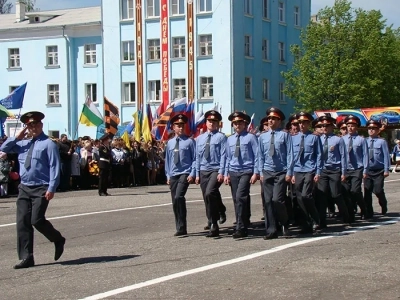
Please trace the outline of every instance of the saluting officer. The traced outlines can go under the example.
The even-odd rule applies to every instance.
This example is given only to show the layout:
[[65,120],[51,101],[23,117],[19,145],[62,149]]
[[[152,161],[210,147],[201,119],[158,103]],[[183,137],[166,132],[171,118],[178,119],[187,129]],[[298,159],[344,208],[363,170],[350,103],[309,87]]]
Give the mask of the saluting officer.
[[112,154],[110,145],[111,137],[109,133],[105,133],[101,138],[100,136],[99,157],[98,165],[99,169],[99,181],[98,190],[99,196],[111,196],[107,192],[109,181],[110,170],[111,166]]
[[205,113],[207,131],[199,136],[196,141],[196,184],[200,184],[206,209],[208,224],[205,228],[206,230],[210,229],[210,232],[205,236],[210,237],[215,237],[219,235],[218,221],[221,215],[226,217],[220,219],[221,224],[227,219],[225,214],[226,208],[222,202],[222,198],[219,189],[224,180],[226,153],[226,137],[224,133],[219,132],[219,123],[221,122],[222,118],[221,114],[213,109]]
[[187,234],[187,215],[185,195],[190,183],[194,182],[196,158],[196,148],[195,141],[184,134],[184,125],[188,122],[188,118],[182,114],[178,114],[171,118],[170,122],[175,136],[169,140],[165,148],[165,171],[167,179],[167,183],[170,187],[176,226],[176,232],[173,236],[181,236]]
[[[343,137],[348,155],[347,177],[344,183],[344,186],[347,192],[349,199],[348,201],[353,204],[357,203],[361,211],[361,216],[364,220],[366,216],[366,208],[361,189],[362,180],[367,178],[369,165],[368,148],[366,140],[364,137],[359,135],[357,131],[361,124],[361,120],[356,116],[350,115],[345,118],[345,123],[347,126],[348,133]],[[350,222],[354,222],[354,215],[355,213],[352,205],[349,205]]]
[[387,143],[384,139],[377,137],[380,131],[381,125],[380,121],[369,120],[367,123],[368,133],[369,137],[366,139],[369,150],[369,162],[368,177],[364,179],[364,197],[367,209],[366,218],[373,218],[372,193],[374,193],[378,198],[379,204],[381,207],[381,212],[384,216],[387,212],[387,201],[384,190],[384,178],[389,176],[390,160],[390,156]]
[[266,235],[263,239],[273,239],[278,237],[276,223],[278,220],[282,228],[283,236],[289,236],[288,225],[288,217],[285,205],[285,198],[288,182],[290,182],[293,175],[293,164],[294,162],[292,138],[290,134],[281,130],[281,124],[285,117],[282,111],[274,107],[270,107],[266,112],[267,117],[270,130],[262,134],[259,139],[259,162],[260,180],[262,180],[264,189],[265,205],[266,214],[265,219]]
[[236,223],[236,230],[233,234],[233,239],[247,237],[248,233],[250,206],[249,196],[250,192],[250,184],[253,184],[257,181],[259,173],[258,168],[258,143],[255,135],[247,131],[247,127],[251,120],[250,116],[242,112],[234,112],[227,119],[232,122],[235,133],[228,138],[226,149],[225,183],[228,184],[230,183],[232,196],[235,207]]
[[314,119],[311,114],[304,112],[300,112],[296,115],[296,119],[298,120],[300,132],[292,137],[293,143],[293,153],[295,158],[294,171],[294,175],[292,179],[296,193],[297,201],[304,215],[301,233],[310,233],[319,228],[320,221],[313,194],[315,183],[317,183],[321,174],[322,164],[321,156],[322,150],[320,139],[309,130],[311,123]]
[[323,167],[317,186],[318,203],[320,218],[320,228],[326,228],[326,212],[329,199],[331,204],[330,209],[334,209],[334,203],[337,205],[345,223],[350,222],[348,208],[344,201],[342,193],[342,186],[341,182],[344,182],[346,178],[347,166],[347,154],[344,141],[341,137],[334,135],[334,125],[336,121],[334,118],[327,116],[322,116],[317,119],[319,125],[316,125],[321,128],[323,133],[320,137],[322,148],[322,153]]

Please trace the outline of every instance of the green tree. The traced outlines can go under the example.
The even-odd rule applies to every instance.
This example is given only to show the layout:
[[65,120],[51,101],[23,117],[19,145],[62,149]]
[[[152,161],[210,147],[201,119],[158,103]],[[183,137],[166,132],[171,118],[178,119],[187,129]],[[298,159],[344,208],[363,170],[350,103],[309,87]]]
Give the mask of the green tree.
[[291,53],[295,56],[295,61],[291,70],[281,73],[286,80],[285,93],[291,98],[296,100],[297,107],[311,111],[322,109],[342,109],[398,105],[400,97],[400,48],[399,29],[395,30],[387,26],[380,12],[375,10],[369,11],[351,8],[351,2],[344,0],[336,0],[333,7],[326,7],[318,12],[318,22],[311,22],[301,35],[301,45],[295,45],[291,47]]
[[5,14],[10,13],[13,6],[12,3],[9,3],[8,0],[0,0],[0,14]]

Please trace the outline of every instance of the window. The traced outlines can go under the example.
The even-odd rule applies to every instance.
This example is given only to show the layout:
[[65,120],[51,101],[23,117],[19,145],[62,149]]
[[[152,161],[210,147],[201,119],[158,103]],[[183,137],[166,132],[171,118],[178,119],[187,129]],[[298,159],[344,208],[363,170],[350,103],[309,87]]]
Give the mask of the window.
[[158,0],[147,0],[147,17],[150,18],[160,17],[160,1]]
[[47,57],[47,66],[58,66],[58,46],[48,46],[46,47]]
[[122,43],[122,61],[125,62],[134,62],[135,60],[134,52],[135,46],[134,41],[125,41],[123,42]]
[[177,38],[173,38],[173,50],[172,54],[173,58],[185,58],[185,37],[175,37]]
[[9,92],[10,94],[20,86],[10,86],[9,88]]
[[170,0],[171,2],[171,14],[172,16],[177,15],[184,15],[185,11],[185,0]]
[[174,100],[177,99],[181,99],[185,97],[186,97],[186,80],[184,79],[174,79],[173,82],[173,93]]
[[212,12],[212,0],[198,0],[198,5],[199,5],[198,9],[199,13]]
[[244,0],[244,13],[248,15],[251,15],[252,14],[251,5],[251,1],[253,0]]
[[212,54],[212,35],[203,35],[199,36],[199,56],[211,56]]
[[123,83],[123,103],[135,103],[135,84],[134,82],[131,82],[127,83]]
[[84,46],[85,52],[85,64],[96,64],[96,45],[94,44],[89,44]]
[[245,99],[252,99],[252,86],[251,77],[245,77]]
[[60,137],[59,131],[57,130],[48,130],[48,136],[51,137],[56,138],[54,139],[59,139]]
[[283,2],[279,2],[278,7],[278,18],[279,22],[280,22],[284,23],[285,21],[285,9],[284,4]]
[[88,96],[92,102],[97,102],[97,84],[86,84],[85,87],[85,93],[86,91],[85,100]]
[[57,84],[53,85],[48,85],[48,104],[59,104],[59,85]]
[[268,19],[269,17],[268,9],[269,5],[269,0],[261,0],[263,1],[263,5],[262,10],[263,18]]
[[269,80],[265,79],[263,79],[262,82],[262,90],[263,100],[268,100],[269,98]]
[[213,77],[200,77],[200,84],[201,82],[200,91],[200,98],[213,98]]
[[268,41],[267,39],[263,39],[262,44],[262,59],[265,60],[269,60],[269,46]]
[[134,0],[122,0],[122,18],[123,20],[128,19],[133,19],[134,17]]
[[283,42],[279,42],[278,44],[279,50],[279,61],[281,62],[285,62],[285,47]]
[[294,26],[300,26],[300,8],[296,6],[294,9]]
[[160,60],[160,39],[150,39],[152,40],[148,40],[148,60]]
[[151,81],[148,81],[148,101],[157,101],[161,100],[161,96],[160,98],[161,92],[161,84],[160,80],[155,80]]
[[285,101],[284,87],[284,83],[280,82],[279,85],[279,102],[284,103]]
[[9,68],[19,68],[20,66],[20,57],[19,48],[12,48],[10,49],[9,50]]
[[251,36],[245,35],[245,39],[243,40],[245,40],[244,47],[245,56],[251,57],[252,56],[251,41]]

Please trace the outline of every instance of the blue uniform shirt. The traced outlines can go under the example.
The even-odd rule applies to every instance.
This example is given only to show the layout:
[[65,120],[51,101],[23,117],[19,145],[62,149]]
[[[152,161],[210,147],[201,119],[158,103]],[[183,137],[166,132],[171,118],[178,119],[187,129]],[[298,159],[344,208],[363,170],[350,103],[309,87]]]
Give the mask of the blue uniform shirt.
[[239,157],[235,157],[235,152],[238,135],[237,133],[233,134],[227,139],[226,148],[226,159],[225,176],[227,176],[229,171],[236,172],[246,172],[254,174],[259,174],[258,151],[258,146],[257,137],[253,134],[247,132],[245,129],[239,136],[240,144],[240,148]]
[[60,176],[60,158],[58,146],[42,132],[37,138],[36,138],[32,154],[31,167],[26,171],[24,164],[30,147],[33,140],[19,140],[13,137],[7,139],[1,147],[1,151],[8,153],[18,153],[18,159],[20,167],[20,171],[21,183],[27,186],[32,186],[49,185],[48,190],[50,192],[55,192],[59,184]]
[[[294,163],[293,148],[292,138],[290,134],[286,132],[279,130],[274,131],[270,129],[269,131],[261,134],[259,138],[259,168],[260,174],[263,170],[277,172],[286,171],[288,177],[293,175],[293,167]],[[274,132],[274,154],[272,158],[269,153],[271,138],[271,133]]]
[[[369,156],[369,170],[383,170],[388,173],[390,168],[391,163],[390,162],[390,156],[388,147],[387,142],[383,139],[379,138],[375,138],[367,137],[366,140],[368,147],[369,151],[369,154],[373,154],[373,157]],[[371,143],[371,141],[372,140],[375,142]],[[371,145],[373,145],[372,149]]]
[[[368,171],[369,160],[368,153],[368,147],[365,138],[357,134],[349,135],[351,134],[346,134],[343,138],[346,148],[347,153],[348,151],[348,170],[353,170],[363,168],[363,174],[366,174]],[[353,139],[353,144],[352,149],[349,153],[349,146],[350,138]]]
[[[216,131],[214,132],[208,132],[204,133],[197,138],[196,143],[196,176],[199,177],[200,170],[205,171],[213,171],[218,170],[218,174],[224,175],[225,168],[226,154],[226,135],[220,132]],[[210,142],[210,157],[207,159],[205,159],[204,154],[209,134],[211,135]]]
[[332,133],[328,135],[321,135],[320,138],[322,149],[324,149],[325,139],[328,138],[328,148],[327,157],[322,156],[323,164],[323,169],[330,170],[334,170],[341,169],[342,175],[346,175],[347,169],[347,154],[345,144],[343,138],[342,138]]
[[195,152],[196,148],[195,141],[186,136],[183,135],[179,137],[179,162],[176,166],[174,163],[174,149],[177,141],[177,137],[171,138],[168,142],[165,149],[165,170],[166,176],[169,181],[170,177],[184,174],[188,174],[193,177],[195,177],[195,169],[196,157]]
[[[292,136],[294,159],[295,157],[294,172],[314,172],[318,175],[320,175],[322,167],[322,161],[321,156],[322,150],[322,146],[320,142],[320,138],[309,131],[305,133],[299,133],[293,136]],[[304,145],[303,154],[300,158],[300,147],[302,136],[304,136]]]

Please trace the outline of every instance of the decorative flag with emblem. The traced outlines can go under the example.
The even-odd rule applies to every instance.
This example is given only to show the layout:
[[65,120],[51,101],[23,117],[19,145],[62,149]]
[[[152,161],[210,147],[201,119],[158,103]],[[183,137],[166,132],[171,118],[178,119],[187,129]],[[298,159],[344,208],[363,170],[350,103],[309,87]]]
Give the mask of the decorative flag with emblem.
[[103,118],[101,114],[94,103],[91,100],[89,96],[87,96],[86,101],[83,107],[79,121],[79,123],[83,124],[87,126],[96,126],[96,127],[102,124],[103,122]]
[[116,106],[110,101],[105,97],[104,98],[104,119],[106,127],[106,132],[111,134],[114,135],[117,133],[118,129],[118,125],[120,122],[119,114],[119,110],[117,106]]
[[7,109],[18,109],[22,108],[23,104],[24,97],[27,84],[28,83],[24,83],[24,84],[20,86],[13,91],[5,98],[1,100],[0,99],[0,104],[6,108]]

